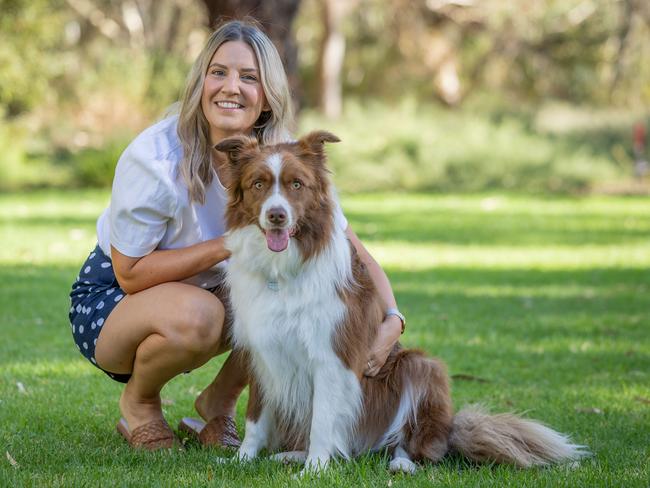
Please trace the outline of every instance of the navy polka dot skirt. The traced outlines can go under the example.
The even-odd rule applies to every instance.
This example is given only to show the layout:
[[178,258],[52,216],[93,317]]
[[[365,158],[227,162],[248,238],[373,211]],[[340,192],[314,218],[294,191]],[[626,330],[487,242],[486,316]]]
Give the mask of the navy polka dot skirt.
[[99,246],[96,246],[83,265],[70,293],[71,305],[69,315],[73,337],[80,352],[93,364],[115,380],[124,383],[128,382],[130,374],[117,374],[106,371],[98,366],[95,357],[95,348],[100,331],[108,316],[120,300],[125,296],[125,292],[121,289],[115,276],[110,258],[105,255]]

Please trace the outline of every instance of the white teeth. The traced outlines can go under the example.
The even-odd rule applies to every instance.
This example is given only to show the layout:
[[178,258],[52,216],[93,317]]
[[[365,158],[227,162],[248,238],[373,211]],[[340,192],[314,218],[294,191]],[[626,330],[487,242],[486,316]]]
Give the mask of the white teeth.
[[217,105],[222,108],[241,108],[243,107],[239,104],[234,102],[230,102],[222,101],[221,102],[217,102]]

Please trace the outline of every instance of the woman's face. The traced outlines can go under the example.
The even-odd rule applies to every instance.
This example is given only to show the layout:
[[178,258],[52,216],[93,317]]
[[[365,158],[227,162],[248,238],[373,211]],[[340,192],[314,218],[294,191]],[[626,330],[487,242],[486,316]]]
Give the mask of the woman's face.
[[259,67],[253,51],[247,44],[241,41],[230,41],[221,45],[214,54],[210,62],[203,86],[201,105],[204,114],[210,125],[211,144],[215,144],[227,137],[237,134],[246,134],[250,133],[261,112],[269,109],[260,79]]

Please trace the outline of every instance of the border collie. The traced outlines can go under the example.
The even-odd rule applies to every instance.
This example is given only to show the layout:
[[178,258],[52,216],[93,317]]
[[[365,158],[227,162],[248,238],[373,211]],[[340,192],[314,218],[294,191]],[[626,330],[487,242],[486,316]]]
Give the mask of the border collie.
[[453,414],[445,364],[418,351],[395,346],[377,377],[369,378],[362,376],[370,350],[384,316],[384,305],[365,268],[335,217],[340,211],[332,196],[323,144],[340,140],[329,132],[315,131],[295,142],[263,147],[250,137],[236,137],[222,141],[215,148],[227,154],[230,184],[226,217],[228,232],[226,243],[232,254],[226,271],[234,317],[232,336],[234,347],[242,350],[250,357],[251,377],[245,436],[237,457],[242,460],[254,459],[262,449],[286,451],[274,456],[278,460],[304,461],[306,470],[323,470],[334,457],[350,458],[364,452],[388,448],[391,453],[390,470],[414,473],[417,461],[439,461],[450,449],[476,461],[501,462],[526,467],[581,458],[585,452],[566,437],[537,422],[510,414],[490,415],[474,406]]

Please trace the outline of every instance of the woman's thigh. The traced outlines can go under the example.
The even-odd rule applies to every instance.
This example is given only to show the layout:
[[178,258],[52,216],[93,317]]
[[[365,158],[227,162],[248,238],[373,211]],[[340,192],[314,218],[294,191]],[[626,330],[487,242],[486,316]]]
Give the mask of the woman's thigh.
[[95,353],[96,360],[103,369],[116,373],[130,373],[132,368],[138,346],[150,335],[155,334],[162,336],[176,347],[198,353],[212,352],[217,355],[227,348],[223,335],[224,307],[217,297],[208,291],[195,286],[182,283],[164,283],[123,298],[108,316],[98,337]]

